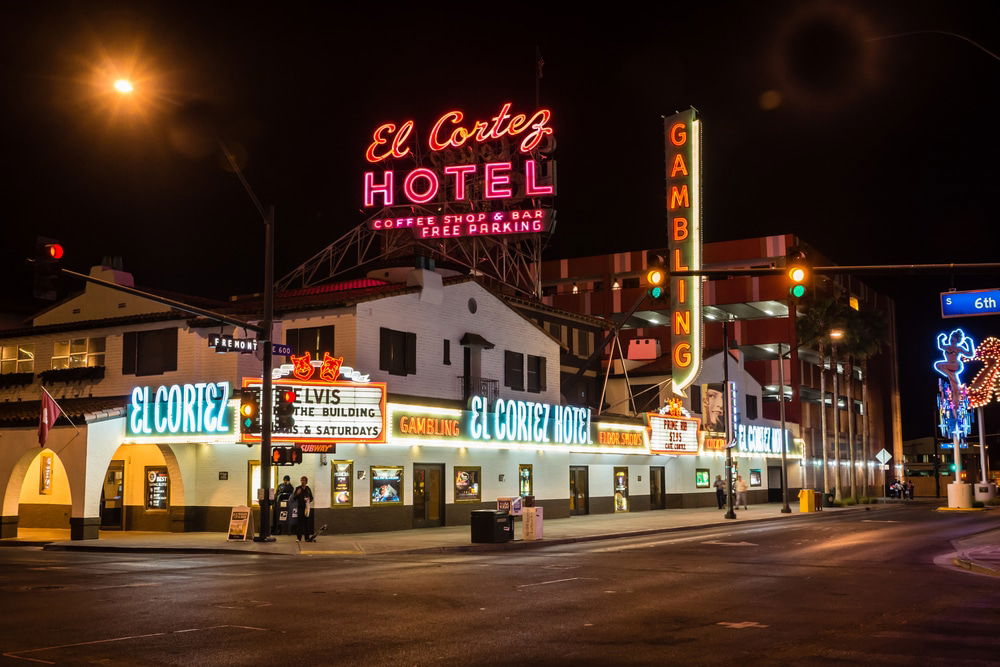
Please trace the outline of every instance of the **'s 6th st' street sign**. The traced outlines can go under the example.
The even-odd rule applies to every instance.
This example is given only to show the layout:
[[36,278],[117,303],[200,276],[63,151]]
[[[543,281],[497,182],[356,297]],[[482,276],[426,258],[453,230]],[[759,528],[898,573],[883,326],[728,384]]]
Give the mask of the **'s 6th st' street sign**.
[[986,290],[979,290],[956,292],[947,292],[941,293],[941,308],[942,318],[946,318],[1000,314],[1000,289],[990,289]]

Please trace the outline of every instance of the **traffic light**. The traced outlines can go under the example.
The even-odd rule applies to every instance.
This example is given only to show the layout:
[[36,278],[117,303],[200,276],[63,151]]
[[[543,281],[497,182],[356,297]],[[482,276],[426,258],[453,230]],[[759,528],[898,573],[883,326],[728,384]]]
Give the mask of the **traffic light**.
[[35,253],[31,261],[34,273],[34,284],[33,293],[35,298],[53,301],[57,299],[58,295],[60,268],[60,261],[65,253],[63,247],[57,240],[39,236],[36,240]]
[[279,386],[275,388],[275,431],[279,433],[287,433],[292,432],[295,423],[294,417],[296,394],[295,390],[291,387],[285,386]]
[[793,248],[786,254],[786,273],[789,283],[789,296],[795,299],[801,299],[806,296],[808,291],[806,283],[809,279],[811,273],[805,252],[797,248]]
[[282,447],[272,447],[271,458],[272,465],[293,465],[302,463],[302,449],[298,447]]
[[241,390],[240,398],[241,402],[239,410],[240,418],[240,429],[241,433],[260,433],[260,388],[245,388]]
[[647,293],[649,297],[655,300],[659,300],[665,297],[667,291],[665,286],[666,278],[666,269],[661,265],[651,265],[646,275],[646,281],[648,285]]

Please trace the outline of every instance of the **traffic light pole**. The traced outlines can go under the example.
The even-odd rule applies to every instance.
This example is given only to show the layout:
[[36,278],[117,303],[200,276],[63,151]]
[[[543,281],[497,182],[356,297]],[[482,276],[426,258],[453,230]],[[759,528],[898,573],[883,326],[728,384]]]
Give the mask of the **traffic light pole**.
[[264,317],[262,324],[264,343],[264,350],[262,374],[261,429],[261,475],[260,524],[259,535],[253,539],[259,542],[271,542],[276,539],[270,535],[271,509],[271,441],[274,407],[274,398],[272,373],[273,365],[273,350],[271,342],[273,335],[274,291],[274,238],[275,216],[274,206],[269,206],[264,221],[265,233],[264,284]]
[[[723,518],[730,519],[736,519],[734,499],[734,483],[732,474],[733,468],[732,450],[734,445],[735,435],[728,432],[728,425],[734,421],[727,418],[726,423],[727,427],[726,440],[726,460],[727,510]],[[723,331],[723,373],[724,377],[723,396],[728,397],[729,385],[729,341],[728,332],[730,319],[722,321]],[[727,405],[726,410],[732,410],[732,405]],[[723,399],[728,402],[728,398]]]
[[787,449],[787,436],[785,416],[784,393],[784,362],[783,343],[778,342],[779,378],[779,411],[781,434],[781,488],[783,505],[780,513],[791,513],[788,500],[787,471],[786,451]]

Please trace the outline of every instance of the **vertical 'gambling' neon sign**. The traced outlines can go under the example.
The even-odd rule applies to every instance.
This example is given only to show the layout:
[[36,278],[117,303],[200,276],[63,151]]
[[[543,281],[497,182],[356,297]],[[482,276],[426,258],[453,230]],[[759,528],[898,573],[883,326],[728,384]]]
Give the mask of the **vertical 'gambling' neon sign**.
[[667,169],[667,200],[671,310],[671,347],[672,385],[674,393],[684,396],[684,390],[698,378],[702,364],[702,281],[700,276],[675,276],[673,272],[701,270],[702,266],[701,203],[701,124],[695,109],[692,108],[665,118]]

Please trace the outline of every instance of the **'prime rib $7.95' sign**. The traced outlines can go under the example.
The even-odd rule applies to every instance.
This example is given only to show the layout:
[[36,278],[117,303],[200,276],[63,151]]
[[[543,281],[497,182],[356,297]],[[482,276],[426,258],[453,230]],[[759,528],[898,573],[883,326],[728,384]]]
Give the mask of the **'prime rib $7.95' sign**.
[[[281,379],[274,382],[275,389],[289,388],[295,391],[294,412],[294,425],[290,432],[272,433],[272,442],[338,443],[386,443],[386,383],[330,382],[290,380]],[[257,378],[246,378],[243,387],[258,389],[261,385],[261,380]],[[243,440],[247,442],[260,442],[260,433],[244,434]]]

